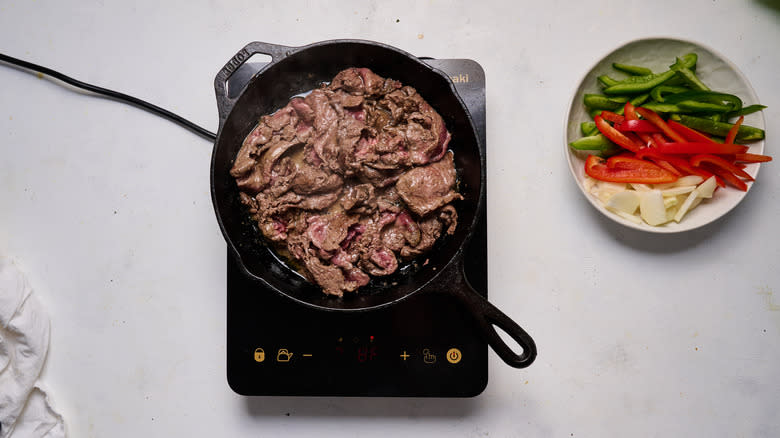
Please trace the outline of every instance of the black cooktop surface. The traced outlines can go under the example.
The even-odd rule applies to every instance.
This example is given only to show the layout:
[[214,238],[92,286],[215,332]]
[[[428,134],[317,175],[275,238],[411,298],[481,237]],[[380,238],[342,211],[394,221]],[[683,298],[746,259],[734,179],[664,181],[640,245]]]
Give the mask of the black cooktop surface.
[[[403,396],[466,397],[478,395],[486,388],[488,377],[487,348],[468,312],[451,296],[430,291],[421,291],[388,308],[351,314],[319,311],[303,307],[244,276],[231,256],[227,257],[227,376],[230,387],[241,395],[360,396]],[[485,79],[483,69],[475,61],[458,59],[429,60],[424,61],[450,75],[472,116],[484,149],[485,145]],[[487,298],[487,227],[484,201],[476,232],[465,249],[465,275],[474,289]],[[249,64],[235,72],[230,81],[247,81],[263,64]],[[232,89],[244,88],[242,84],[230,84]]]

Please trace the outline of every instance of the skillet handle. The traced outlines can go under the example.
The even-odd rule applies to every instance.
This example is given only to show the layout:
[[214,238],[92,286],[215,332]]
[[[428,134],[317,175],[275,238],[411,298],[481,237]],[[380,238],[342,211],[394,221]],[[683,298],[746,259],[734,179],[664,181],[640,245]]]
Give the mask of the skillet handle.
[[262,54],[271,56],[271,64],[276,62],[284,58],[294,51],[294,48],[280,45],[262,42],[251,42],[234,55],[217,74],[214,82],[220,123],[220,128],[238,98],[228,96],[228,80],[233,74],[237,70],[249,59],[256,54]]
[[[451,264],[439,275],[435,289],[456,297],[472,316],[481,332],[490,346],[505,363],[515,368],[524,368],[530,366],[537,356],[536,344],[529,334],[514,321],[472,288],[465,275],[463,258],[461,253],[460,256],[456,256],[456,262]],[[496,327],[500,328],[519,344],[523,351],[518,355],[498,334]]]
[[[450,289],[450,294],[457,296],[470,311],[490,346],[505,363],[515,368],[524,368],[528,366],[535,360],[537,353],[536,344],[529,334],[514,321],[470,287],[467,281],[464,281],[466,288],[459,287]],[[500,328],[519,344],[523,350],[519,356],[498,334],[495,327]]]

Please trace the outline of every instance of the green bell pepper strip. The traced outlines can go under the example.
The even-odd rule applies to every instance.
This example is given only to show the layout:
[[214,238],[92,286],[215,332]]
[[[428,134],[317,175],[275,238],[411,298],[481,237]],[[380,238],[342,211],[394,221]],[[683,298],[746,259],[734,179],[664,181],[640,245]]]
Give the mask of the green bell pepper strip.
[[728,119],[754,113],[762,110],[768,107],[762,105],[749,105],[737,111],[729,112],[724,116]]
[[692,70],[688,68],[681,68],[676,70],[677,75],[683,79],[685,83],[695,90],[704,91],[709,91],[710,89],[702,82],[698,78]]
[[618,84],[620,81],[617,80],[612,78],[607,75],[602,75],[596,78],[604,87],[609,87]]
[[733,109],[733,106],[719,104],[703,101],[693,100],[691,99],[672,102],[671,97],[662,103],[649,103],[642,106],[657,112],[670,113],[714,113],[723,114]]
[[[633,106],[637,106],[641,105],[649,98],[649,94],[642,94],[635,97],[629,101]],[[625,106],[622,106],[614,111],[616,114],[623,115],[625,110]]]
[[583,122],[580,124],[580,128],[583,135],[584,136],[589,137],[587,136],[592,136],[598,134],[599,131],[594,122]]
[[604,147],[609,146],[611,143],[604,135],[600,134],[595,135],[583,137],[575,141],[570,143],[571,147],[578,150],[600,150]]
[[714,104],[706,102],[695,101],[691,100],[685,100],[687,101],[682,101],[676,104],[682,111],[680,112],[693,113],[725,113],[732,108],[728,106]]
[[570,147],[579,151],[589,151],[598,152],[598,156],[607,157],[613,155],[624,150],[606,138],[603,134],[598,133],[595,135],[587,136],[570,143]]
[[641,107],[646,108],[659,113],[676,113],[687,112],[683,110],[678,106],[679,105],[664,103],[650,102],[645,104],[641,105]]
[[688,71],[681,76],[687,81],[690,81],[689,75],[698,80],[691,69],[695,67],[698,56],[692,53],[677,59],[675,63],[671,66],[669,70],[663,73],[640,76],[633,76],[608,87],[604,89],[604,93],[608,95],[613,94],[637,94],[646,92],[656,87],[677,76],[679,71]]
[[600,157],[607,158],[616,155],[625,151],[624,149],[618,146],[613,143],[606,147],[600,150],[599,155]]
[[593,135],[582,137],[570,143],[570,145],[573,149],[582,150],[600,150],[611,145],[611,142],[605,137],[601,133]]
[[586,107],[593,109],[601,109],[614,110],[623,106],[628,99],[627,97],[622,98],[620,97],[615,97],[615,98],[597,94],[584,94],[583,101]]
[[653,73],[649,68],[619,63],[613,63],[612,66],[615,69],[634,76],[643,76],[652,75]]
[[677,93],[665,98],[664,103],[674,104],[685,101],[694,101],[713,104],[722,106],[731,107],[731,111],[737,111],[741,109],[743,104],[741,99],[737,95],[710,91],[684,91],[686,92]]
[[647,92],[653,88],[664,83],[676,75],[676,70],[669,70],[663,73],[641,76],[633,76],[621,81],[617,84],[608,87],[603,90],[604,93],[608,95],[621,94],[638,94]]
[[620,104],[615,102],[611,102],[606,96],[594,94],[585,94],[583,97],[583,102],[585,106],[591,109],[610,109],[608,110],[616,109]]
[[687,68],[693,70],[695,70],[698,58],[698,56],[694,53],[690,53],[677,58],[676,59],[675,63],[668,67],[672,70],[682,68]]
[[[709,134],[725,137],[734,125],[730,123],[713,121],[705,118],[698,117],[682,114],[677,114],[672,117],[682,124],[696,130]],[[746,125],[741,125],[736,136],[735,141],[739,142],[760,140],[765,138],[765,133],[762,129]]]
[[630,101],[633,106],[637,106],[641,105],[645,102],[646,102],[649,97],[648,93],[644,94],[642,94],[637,96],[630,100]]
[[676,104],[662,103],[652,103],[641,105],[656,112],[669,113],[724,113],[729,110],[729,107],[704,102],[690,101],[683,101]]
[[[695,53],[691,53],[685,55],[681,57],[676,58],[676,62],[668,67],[673,70],[675,69],[687,68],[694,72],[696,71],[696,68],[698,57]],[[675,76],[664,83],[664,85],[675,86],[684,86],[688,83],[679,75],[675,75]]]
[[689,88],[680,86],[663,85],[659,85],[651,90],[650,96],[655,102],[664,103],[664,94],[674,94],[689,91]]

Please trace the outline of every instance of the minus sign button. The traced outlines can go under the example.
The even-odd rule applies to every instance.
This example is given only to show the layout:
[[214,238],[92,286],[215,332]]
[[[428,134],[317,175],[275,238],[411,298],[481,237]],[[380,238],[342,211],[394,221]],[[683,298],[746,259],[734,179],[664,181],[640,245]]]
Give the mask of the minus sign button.
[[301,355],[304,357],[312,357],[313,355],[309,353],[305,353]]

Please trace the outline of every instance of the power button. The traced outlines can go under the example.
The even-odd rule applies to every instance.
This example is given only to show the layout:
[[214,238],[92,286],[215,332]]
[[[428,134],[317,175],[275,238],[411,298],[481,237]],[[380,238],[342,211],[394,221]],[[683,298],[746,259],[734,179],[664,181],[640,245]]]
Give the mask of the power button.
[[446,356],[447,361],[453,364],[456,364],[460,362],[462,358],[462,354],[460,350],[456,348],[452,348],[447,351]]

